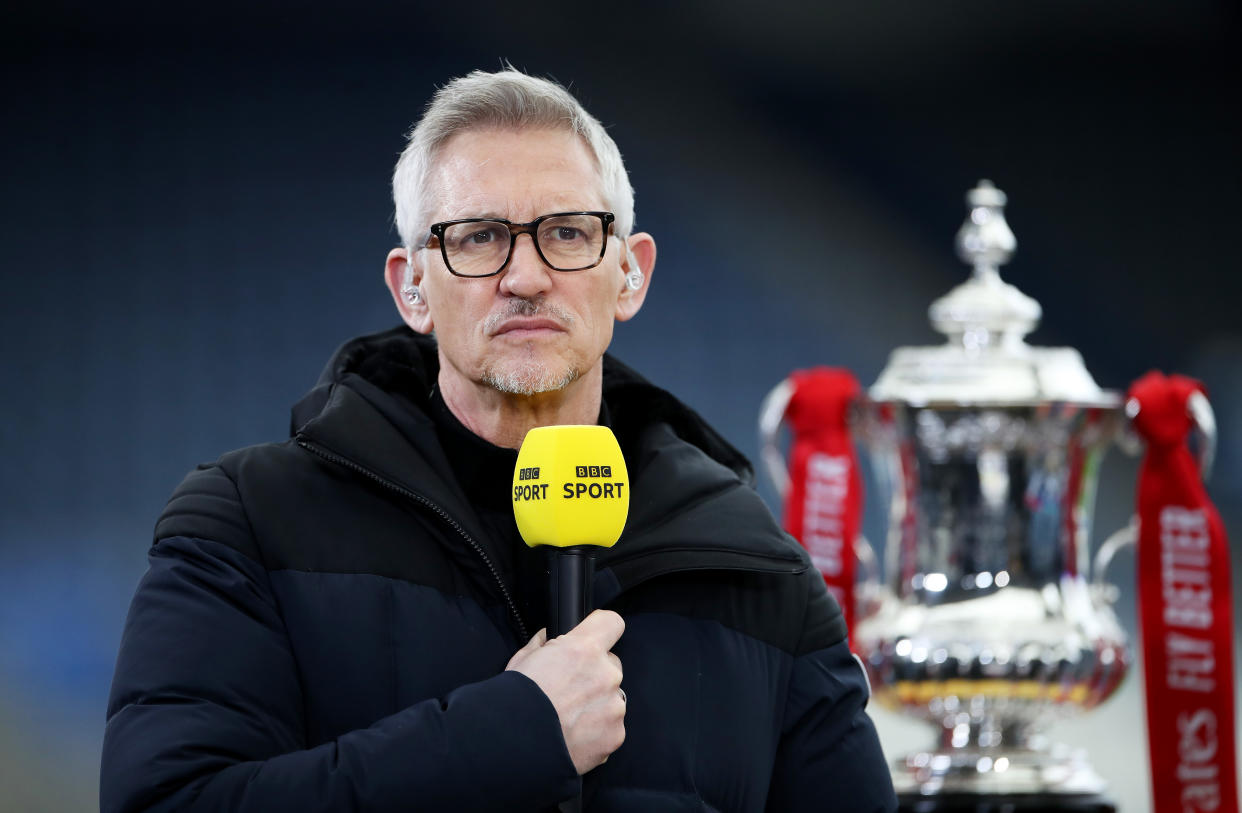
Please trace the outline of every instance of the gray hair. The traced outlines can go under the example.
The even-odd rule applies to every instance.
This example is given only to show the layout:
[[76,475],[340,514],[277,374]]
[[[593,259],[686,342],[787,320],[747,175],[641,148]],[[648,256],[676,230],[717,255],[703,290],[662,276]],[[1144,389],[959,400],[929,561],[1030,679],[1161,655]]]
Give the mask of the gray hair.
[[395,167],[392,181],[396,227],[406,249],[416,248],[430,225],[431,206],[426,189],[438,152],[449,139],[461,132],[492,127],[507,129],[542,127],[572,132],[580,136],[595,158],[605,202],[616,216],[615,233],[624,239],[633,229],[633,190],[619,150],[600,122],[588,113],[566,89],[554,81],[534,77],[510,68],[494,73],[476,71],[455,79],[436,92],[416,126],[409,133],[408,142]]

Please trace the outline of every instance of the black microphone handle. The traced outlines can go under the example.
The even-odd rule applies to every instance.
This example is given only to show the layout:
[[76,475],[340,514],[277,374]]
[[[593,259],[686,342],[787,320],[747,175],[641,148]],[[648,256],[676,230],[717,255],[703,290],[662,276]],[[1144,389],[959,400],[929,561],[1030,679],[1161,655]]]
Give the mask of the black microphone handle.
[[587,545],[552,549],[549,563],[548,640],[552,639],[574,628],[593,610],[592,584],[594,573],[595,546]]
[[[593,609],[592,587],[596,547],[588,544],[563,548],[551,548],[549,560],[548,631],[547,636],[550,640],[572,629],[586,617]],[[577,795],[558,804],[558,813],[582,813],[582,795]]]

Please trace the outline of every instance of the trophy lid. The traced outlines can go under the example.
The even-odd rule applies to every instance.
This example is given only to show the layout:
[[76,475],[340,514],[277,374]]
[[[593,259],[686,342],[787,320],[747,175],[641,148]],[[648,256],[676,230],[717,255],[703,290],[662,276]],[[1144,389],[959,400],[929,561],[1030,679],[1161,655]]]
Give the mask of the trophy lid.
[[896,348],[869,394],[874,401],[902,401],[916,405],[1030,405],[1053,402],[1112,407],[1121,404],[1119,394],[1102,390],[1087,371],[1079,353],[1071,348],[1049,348],[1029,346],[1023,338],[1038,325],[1042,313],[1039,303],[1001,279],[998,268],[1012,257],[1017,242],[1003,215],[1007,197],[988,180],[983,180],[966,195],[969,213],[956,238],[958,255],[973,268],[972,277],[932,303],[928,313],[932,326],[947,337],[945,345]]

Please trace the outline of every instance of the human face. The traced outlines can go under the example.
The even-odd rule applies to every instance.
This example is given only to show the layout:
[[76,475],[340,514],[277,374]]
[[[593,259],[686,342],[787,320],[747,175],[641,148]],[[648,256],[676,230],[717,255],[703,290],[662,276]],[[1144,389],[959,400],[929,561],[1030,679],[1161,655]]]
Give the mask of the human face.
[[[442,358],[442,374],[503,392],[527,395],[563,389],[582,376],[599,373],[603,353],[611,341],[614,318],[624,287],[618,239],[608,238],[604,259],[594,268],[571,272],[554,271],[542,262],[529,235],[517,236],[509,263],[498,276],[470,279],[451,276],[438,251],[421,250],[422,278],[419,287],[424,294]],[[497,217],[524,223],[549,212],[607,210],[594,160],[581,138],[569,132],[542,130],[471,130],[454,136],[440,151],[428,186],[435,221],[474,217]]]

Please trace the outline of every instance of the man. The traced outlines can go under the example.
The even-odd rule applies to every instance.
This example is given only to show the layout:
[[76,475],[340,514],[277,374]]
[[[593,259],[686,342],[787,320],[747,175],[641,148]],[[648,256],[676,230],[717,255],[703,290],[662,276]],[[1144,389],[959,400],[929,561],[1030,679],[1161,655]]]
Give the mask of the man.
[[[127,619],[109,706],[101,779],[102,810],[545,810],[579,796],[587,810],[874,810],[894,807],[891,783],[865,706],[866,680],[847,648],[841,615],[802,551],[780,531],[748,484],[749,466],[739,453],[680,402],[605,355],[615,323],[636,315],[650,287],[656,254],[652,236],[633,232],[633,195],[618,151],[605,132],[562,87],[513,71],[461,77],[437,92],[396,167],[393,192],[403,246],[389,253],[384,276],[406,326],[345,344],[294,413],[291,440],[232,453],[186,477],[157,524],[150,562]],[[546,641],[546,562],[519,539],[508,500],[516,449],[532,426],[598,423],[614,428],[631,474],[631,510],[625,534],[600,560],[594,587],[598,610],[568,634]]]

